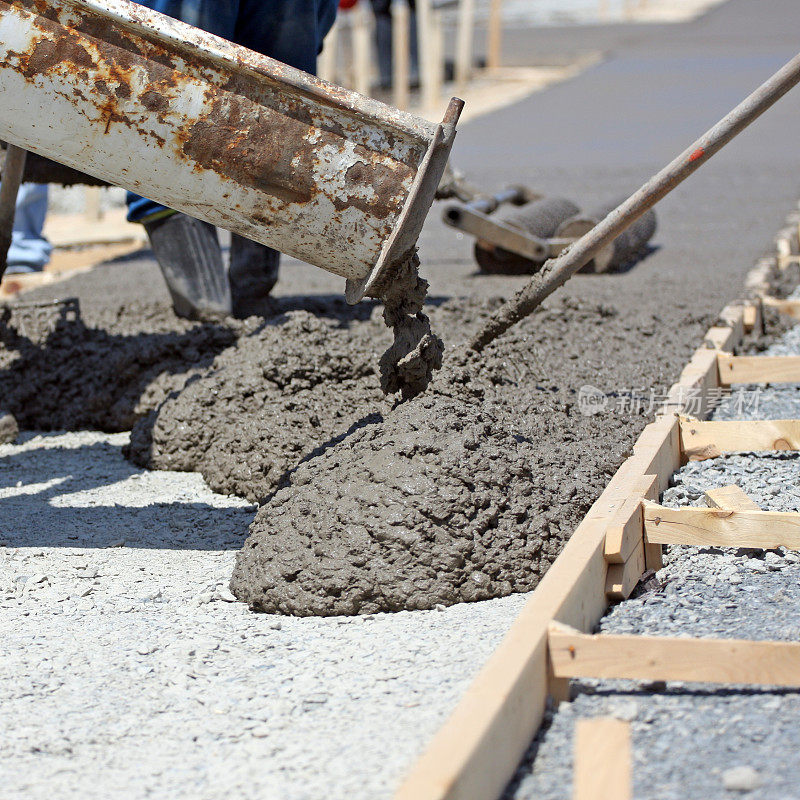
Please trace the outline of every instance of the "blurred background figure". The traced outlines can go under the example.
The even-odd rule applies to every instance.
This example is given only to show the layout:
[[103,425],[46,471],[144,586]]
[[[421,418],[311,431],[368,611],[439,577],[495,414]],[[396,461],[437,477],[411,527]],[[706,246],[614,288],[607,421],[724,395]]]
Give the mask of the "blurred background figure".
[[[375,17],[375,35],[379,74],[379,89],[387,90],[392,87],[392,19],[391,10],[392,0],[371,0],[372,9]],[[410,73],[409,78],[410,88],[419,88],[419,80],[417,28],[415,8],[415,0],[408,0],[409,10],[409,39]],[[350,0],[343,0],[344,4]]]
[[8,253],[6,274],[30,273],[43,270],[50,259],[52,246],[42,234],[48,203],[48,188],[47,184],[23,183],[20,187],[17,197],[11,244]]

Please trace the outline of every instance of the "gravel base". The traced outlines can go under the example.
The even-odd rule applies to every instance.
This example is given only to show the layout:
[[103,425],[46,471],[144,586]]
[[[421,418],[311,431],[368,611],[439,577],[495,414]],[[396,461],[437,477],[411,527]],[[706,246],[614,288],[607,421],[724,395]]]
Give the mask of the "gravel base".
[[387,796],[445,718],[526,600],[526,595],[432,611],[350,618],[300,619],[250,613],[225,588],[255,508],[243,500],[211,493],[198,474],[138,470],[120,455],[127,434],[68,433],[23,438],[22,444],[0,446],[0,721],[4,733],[2,798],[229,798],[345,798]]
[[[666,687],[633,681],[573,681],[574,700],[551,712],[506,795],[514,800],[571,798],[573,733],[576,719],[609,715],[631,722],[634,764],[634,796],[639,800],[682,800],[686,797],[721,798],[757,796],[780,800],[800,797],[800,764],[795,756],[800,745],[800,693],[792,690],[772,690],[749,686],[721,688],[706,684],[669,683]],[[653,635],[726,637],[800,641],[800,554],[779,549],[766,552],[744,549],[670,547],[665,554],[665,567],[656,574],[657,587],[612,608],[599,626],[603,632]],[[673,484],[661,499],[666,506],[705,505],[703,494],[708,489],[736,483],[764,510],[800,511],[800,453],[764,453],[731,455],[686,465],[673,478]],[[800,418],[800,391],[794,386],[780,385],[769,387],[746,387],[746,403],[734,397],[725,400],[713,416],[718,419]],[[768,355],[800,355],[800,329],[797,325],[764,352]]]

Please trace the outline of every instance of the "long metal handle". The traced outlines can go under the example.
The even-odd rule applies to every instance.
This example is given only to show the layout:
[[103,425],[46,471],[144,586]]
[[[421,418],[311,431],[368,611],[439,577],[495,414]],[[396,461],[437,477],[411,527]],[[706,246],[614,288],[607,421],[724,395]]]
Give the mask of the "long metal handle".
[[0,185],[0,278],[1,280],[7,267],[7,256],[11,244],[17,196],[22,180],[27,153],[24,149],[8,143],[2,174],[2,181]]
[[777,101],[800,81],[800,54],[790,61],[732,111],[593,228],[555,259],[546,262],[541,271],[510,301],[499,308],[470,342],[470,347],[479,352],[489,343],[532,312],[554,291],[562,285],[600,250],[685,179]]

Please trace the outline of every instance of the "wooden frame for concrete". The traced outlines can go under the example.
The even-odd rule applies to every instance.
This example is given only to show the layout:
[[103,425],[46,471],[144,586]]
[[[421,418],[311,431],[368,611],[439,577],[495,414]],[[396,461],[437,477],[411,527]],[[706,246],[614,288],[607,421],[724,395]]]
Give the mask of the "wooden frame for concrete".
[[576,724],[574,752],[573,789],[573,800],[630,800],[632,793],[632,769],[630,723],[607,717],[590,719],[581,719]]
[[649,544],[663,544],[689,545],[705,547],[753,548],[770,549],[780,547],[800,551],[800,513],[756,510],[736,510],[725,508],[701,508],[694,507],[670,508],[646,501],[642,502],[644,535]]
[[670,681],[800,687],[800,643],[790,642],[604,634],[587,634],[555,623],[550,626],[549,649],[552,673],[559,678],[625,679],[657,681]]
[[735,356],[729,353],[722,352],[716,353],[720,384],[724,386],[739,384],[776,383],[785,382],[800,382],[800,356]]
[[[747,329],[761,325],[761,304],[757,302],[727,307],[670,391],[661,414],[644,429],[633,448],[633,455],[623,463],[556,559],[492,656],[488,660],[394,796],[399,800],[490,800],[501,794],[540,725],[548,696],[565,697],[569,678],[576,673],[550,658],[552,627],[556,622],[574,629],[581,647],[597,647],[592,632],[613,598],[626,597],[648,563],[659,564],[661,544],[648,542],[644,534],[647,503],[665,489],[672,474],[690,458],[707,458],[727,451],[761,449],[796,449],[800,439],[800,421],[739,424],[740,431],[721,423],[705,423],[678,414],[702,416],[710,409],[709,395],[720,388],[720,352],[732,353]],[[753,668],[748,673],[742,664],[734,679],[775,682],[781,685],[800,685],[800,644],[705,641],[699,646],[707,655],[709,643],[718,660],[733,651]],[[748,276],[747,287],[752,294],[765,293],[775,260],[763,260]],[[641,663],[627,677],[646,677],[648,642],[630,643]],[[678,644],[660,642],[665,659],[679,653]],[[762,372],[764,380],[776,380]],[[616,655],[612,662],[625,662]]]
[[684,416],[679,418],[679,426],[682,452],[687,460],[701,460],[718,457],[726,452],[751,452],[777,450],[800,450],[800,420],[775,420],[753,421],[743,424],[738,421],[701,421]]

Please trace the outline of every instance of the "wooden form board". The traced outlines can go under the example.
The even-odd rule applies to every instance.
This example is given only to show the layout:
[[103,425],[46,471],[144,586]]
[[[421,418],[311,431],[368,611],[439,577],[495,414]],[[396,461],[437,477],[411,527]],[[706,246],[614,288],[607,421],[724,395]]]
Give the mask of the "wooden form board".
[[800,382],[800,356],[734,356],[728,353],[718,353],[718,360],[719,380],[721,385],[726,386],[737,384]]
[[679,423],[679,428],[682,454],[685,460],[701,460],[718,457],[724,453],[737,452],[751,452],[775,450],[800,450],[800,420],[771,420],[742,422],[738,421],[701,421],[681,416]]
[[609,717],[577,720],[575,734],[573,780],[573,800],[630,800],[632,793],[631,739],[629,723]]
[[764,298],[763,302],[765,306],[776,310],[780,313],[795,319],[800,319],[800,300],[795,300],[772,298]]
[[729,485],[727,486],[711,489],[704,493],[705,499],[709,507],[736,511],[749,510],[761,510],[759,506],[737,485]]
[[705,546],[757,548],[768,549],[779,547],[800,551],[800,513],[753,510],[736,510],[686,507],[675,509],[644,501],[643,505],[645,538],[651,543]]
[[561,678],[580,678],[678,681],[729,684],[746,684],[800,687],[800,643],[728,639],[659,637],[634,635],[586,634],[554,624],[550,628],[549,651],[553,673]]
[[606,533],[604,553],[608,568],[606,578],[606,595],[611,600],[619,600],[628,598],[646,569],[659,569],[661,565],[661,546],[646,544],[643,535],[643,514],[641,500],[646,499],[654,500],[658,498],[657,475],[650,474],[644,476],[633,485],[631,493],[611,519]]

